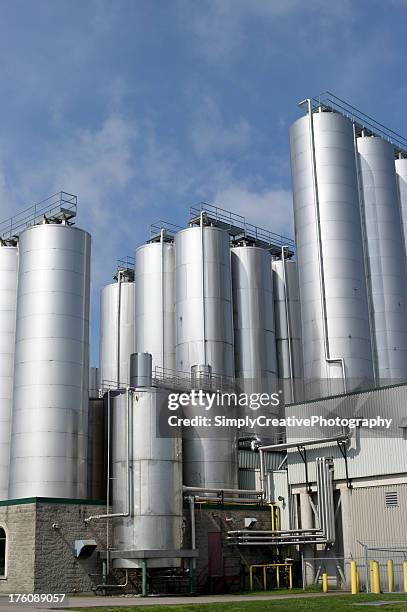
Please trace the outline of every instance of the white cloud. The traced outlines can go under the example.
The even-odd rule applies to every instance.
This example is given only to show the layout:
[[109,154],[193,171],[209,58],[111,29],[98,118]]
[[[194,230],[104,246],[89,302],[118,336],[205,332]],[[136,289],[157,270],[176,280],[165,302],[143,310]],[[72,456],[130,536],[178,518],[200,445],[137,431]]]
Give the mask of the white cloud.
[[260,227],[288,237],[293,237],[293,223],[292,196],[290,191],[283,189],[271,189],[259,191],[249,188],[248,185],[236,183],[221,189],[215,194],[214,203],[227,210],[243,215],[246,219],[246,221]]

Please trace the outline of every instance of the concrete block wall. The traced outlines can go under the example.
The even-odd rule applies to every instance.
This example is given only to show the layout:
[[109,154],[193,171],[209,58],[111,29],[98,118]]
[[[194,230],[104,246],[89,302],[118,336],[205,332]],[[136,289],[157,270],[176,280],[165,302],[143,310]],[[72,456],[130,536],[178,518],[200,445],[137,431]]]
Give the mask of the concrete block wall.
[[17,506],[5,505],[0,506],[0,526],[5,529],[7,536],[7,558],[6,563],[7,579],[0,579],[0,594],[8,593],[33,593],[34,587],[35,532],[36,514],[36,507],[34,502],[29,504],[22,504]]
[[[65,500],[46,500],[38,498],[30,500],[0,503],[0,525],[6,529],[8,543],[7,558],[7,579],[0,581],[0,593],[75,593],[90,592],[93,586],[101,582],[101,563],[98,551],[106,549],[106,521],[93,521],[87,524],[83,521],[87,516],[106,513],[106,506]],[[88,559],[74,559],[74,540],[79,539],[89,539],[94,537],[99,547]]]

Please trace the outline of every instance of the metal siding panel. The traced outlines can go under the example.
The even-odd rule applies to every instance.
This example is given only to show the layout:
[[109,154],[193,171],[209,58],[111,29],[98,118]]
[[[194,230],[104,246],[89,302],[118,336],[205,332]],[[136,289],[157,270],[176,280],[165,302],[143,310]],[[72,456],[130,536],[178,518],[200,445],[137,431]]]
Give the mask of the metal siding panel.
[[[352,438],[348,452],[348,460],[349,474],[351,478],[372,477],[406,473],[407,440],[403,438],[402,431],[398,426],[405,417],[405,407],[407,403],[407,384],[401,386],[377,389],[370,392],[358,393],[287,407],[285,416],[308,417],[313,415],[332,416],[338,409],[349,415],[368,417],[380,415],[384,418],[393,418],[392,431],[358,429]],[[345,479],[345,470],[344,461],[337,447],[334,443],[327,446],[307,448],[307,456],[310,480],[315,482],[315,459],[320,456],[332,456],[334,460],[334,480]],[[287,442],[299,441],[312,438],[329,436],[341,433],[339,429],[314,427],[309,429],[309,436],[303,427],[301,433],[287,427]],[[291,484],[301,484],[305,482],[304,464],[297,451],[288,451],[289,476]]]

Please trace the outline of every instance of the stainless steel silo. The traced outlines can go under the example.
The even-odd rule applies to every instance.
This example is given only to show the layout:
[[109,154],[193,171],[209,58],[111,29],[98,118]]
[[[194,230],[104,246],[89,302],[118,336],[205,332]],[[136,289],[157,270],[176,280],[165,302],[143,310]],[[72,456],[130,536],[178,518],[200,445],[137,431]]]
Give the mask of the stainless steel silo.
[[249,393],[254,392],[274,392],[278,390],[277,384],[277,364],[272,275],[270,253],[264,249],[251,246],[239,246],[231,249],[233,299],[235,362],[236,377],[239,387]]
[[124,386],[129,384],[130,355],[135,352],[135,324],[134,320],[135,284],[126,274],[119,270],[116,277],[116,281],[104,287],[101,292],[100,325],[100,349],[99,382],[102,386],[110,382],[110,386]]
[[27,228],[19,236],[19,260],[17,302],[15,361],[9,497],[14,498],[29,497],[86,498],[89,355],[89,323],[90,255],[91,240],[88,233],[68,225],[44,224]]
[[206,364],[212,366],[212,372],[223,376],[234,377],[233,321],[231,285],[231,270],[229,240],[228,234],[220,228],[203,226],[201,227],[190,227],[177,233],[175,237],[176,269],[176,369],[189,373],[193,365]]
[[340,114],[331,112],[312,112],[298,120],[290,127],[290,142],[296,241],[301,307],[304,377],[309,396],[313,397],[350,390],[362,384],[367,385],[373,380],[373,363],[369,324],[369,311],[365,278],[364,257],[353,129],[352,123]]
[[402,220],[395,168],[393,144],[378,137],[362,137],[357,138],[361,183],[363,196],[362,207],[366,230],[368,273],[373,319],[373,333],[375,345],[376,372],[381,385],[407,381],[407,279],[406,258]]
[[[159,437],[159,421],[162,416],[168,417],[168,390],[155,388],[142,388],[120,393],[112,397],[113,513],[123,515],[115,518],[113,549],[121,551],[176,551],[181,549],[183,516],[182,507],[182,445],[180,431],[175,427],[171,437]],[[179,560],[172,558],[149,558],[148,567],[169,567],[179,565]],[[114,567],[122,567],[129,568],[140,567],[140,559],[123,559],[114,559]]]
[[[176,364],[177,370],[190,373],[193,366],[211,366],[215,388],[219,381],[219,377],[234,377],[234,355],[231,269],[229,238],[227,233],[220,228],[204,226],[201,219],[201,227],[190,227],[177,233],[175,237],[176,270]],[[207,427],[197,427],[194,431],[183,429],[183,442],[184,484],[209,488],[237,488],[237,457],[236,430],[231,427],[211,432]],[[229,410],[231,417],[235,416],[235,410],[233,406]]]
[[279,380],[284,390],[284,400],[286,404],[302,399],[302,384],[303,376],[302,353],[301,319],[297,265],[296,261],[287,261],[283,256],[282,259],[273,261],[272,266],[273,273],[274,301],[278,371]]
[[173,243],[164,241],[163,236],[160,242],[152,242],[144,245],[137,249],[135,259],[135,280],[137,288],[135,300],[136,353],[152,353],[153,369],[175,370],[175,293],[174,289],[175,277],[175,256]]
[[8,499],[10,452],[10,444],[12,409],[15,341],[15,332],[18,258],[18,248],[11,246],[0,246],[0,500]]

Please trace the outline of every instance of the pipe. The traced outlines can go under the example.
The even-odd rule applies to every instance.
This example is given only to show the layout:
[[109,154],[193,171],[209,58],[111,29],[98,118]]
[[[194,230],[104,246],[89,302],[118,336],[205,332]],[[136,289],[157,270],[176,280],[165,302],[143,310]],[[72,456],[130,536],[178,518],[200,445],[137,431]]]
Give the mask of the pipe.
[[262,494],[262,498],[266,500],[267,494],[266,485],[267,487],[265,469],[264,456],[262,450],[260,450],[264,447],[259,447],[259,456],[260,478],[260,483]]
[[128,569],[125,569],[125,582],[121,584],[108,584],[106,583],[97,585],[91,589],[95,592],[99,590],[99,589],[112,588],[126,588],[128,585]]
[[302,441],[286,443],[264,446],[259,447],[258,449],[260,453],[265,452],[276,452],[292,448],[324,444],[332,442],[343,441],[348,441],[351,436],[348,432],[345,434],[339,434],[336,436],[306,440]]
[[287,283],[286,276],[286,268],[285,249],[289,248],[286,246],[282,246],[281,251],[281,256],[283,273],[284,293],[287,328],[288,347],[289,361],[290,389],[291,387],[291,404],[295,401],[294,377],[293,366],[292,352],[291,335],[291,327],[289,307],[289,300]]
[[224,489],[208,488],[192,486],[183,485],[183,491],[186,492],[215,493],[242,494],[251,494],[262,495],[263,491],[259,490],[232,489]]
[[195,501],[202,504],[209,503],[213,503],[220,504],[218,503],[229,505],[253,505],[258,506],[264,501],[260,498],[255,499],[251,498],[235,498],[213,497],[206,496],[204,497],[196,496]]
[[161,361],[162,371],[165,372],[165,362],[164,364],[165,356],[165,308],[164,304],[165,300],[164,273],[164,233],[165,229],[161,228],[160,235],[161,262],[161,284],[160,288],[161,296],[161,313],[162,317],[161,324]]
[[201,281],[202,303],[202,321],[203,327],[202,332],[203,363],[207,366],[206,343],[206,320],[205,297],[205,265],[204,256],[205,252],[204,239],[204,223],[203,225],[204,212],[201,210],[200,217],[201,246]]
[[[195,511],[195,499],[192,495],[187,499],[189,500],[190,510],[191,532],[191,548],[192,550],[196,550],[196,534]],[[193,567],[195,570],[196,564],[196,560],[194,557],[193,562]]]
[[[100,515],[92,515],[84,519],[86,524],[93,520],[108,519],[123,517],[129,517],[131,513],[131,493],[130,470],[130,404],[129,398],[131,392],[128,387],[126,391],[126,470],[127,505],[127,512],[117,513],[109,513],[108,510],[110,506],[110,487],[109,489],[110,472],[109,463],[107,469],[108,473],[107,496],[107,513]],[[108,390],[108,461],[110,461],[110,390]]]
[[315,220],[316,227],[319,276],[320,292],[322,315],[323,334],[324,342],[324,350],[325,360],[327,364],[334,363],[341,363],[344,393],[347,393],[346,372],[345,363],[343,358],[331,358],[330,353],[328,327],[326,307],[324,274],[322,248],[322,242],[320,225],[319,199],[315,155],[315,149],[313,121],[312,104],[311,99],[307,99],[309,123],[311,162],[313,187]]
[[120,388],[120,358],[121,340],[120,336],[121,310],[121,291],[122,277],[123,271],[118,270],[118,289],[117,312],[117,337],[116,341],[117,363],[117,388]]
[[272,535],[275,534],[281,534],[302,533],[306,533],[310,532],[321,533],[322,531],[321,529],[313,528],[308,528],[304,529],[302,528],[298,528],[300,529],[282,530],[242,530],[228,531],[228,535],[237,535],[241,534],[246,535],[257,534],[255,535],[268,534]]

